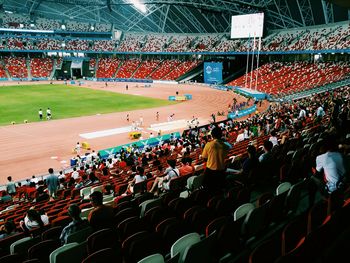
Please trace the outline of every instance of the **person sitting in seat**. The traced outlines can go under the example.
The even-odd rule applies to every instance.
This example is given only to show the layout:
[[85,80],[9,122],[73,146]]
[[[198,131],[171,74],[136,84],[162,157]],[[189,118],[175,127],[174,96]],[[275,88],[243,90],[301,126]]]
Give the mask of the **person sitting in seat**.
[[7,237],[11,236],[17,233],[16,227],[13,221],[7,221],[5,224],[0,227],[0,240]]
[[103,194],[97,191],[90,194],[90,201],[93,205],[94,209],[89,213],[88,218],[90,225],[94,230],[98,230],[106,228],[113,228],[113,221],[114,217],[113,208],[110,206],[103,205]]
[[182,165],[179,170],[180,176],[188,175],[189,174],[193,173],[194,169],[194,167],[190,164],[192,163],[192,159],[189,157],[184,157],[186,158],[182,158]]
[[144,168],[140,166],[139,165],[136,169],[138,173],[134,176],[134,177],[128,184],[128,190],[127,188],[126,194],[130,193],[134,193],[133,188],[135,184],[140,183],[146,180],[147,178],[148,177],[144,175]]
[[68,211],[68,215],[72,218],[72,222],[65,226],[62,231],[60,237],[61,244],[63,245],[67,243],[67,238],[69,235],[81,230],[89,226],[89,224],[87,220],[80,218],[81,210],[76,204],[73,204],[69,206]]
[[229,182],[236,181],[238,181],[244,184],[250,182],[254,178],[250,178],[255,169],[256,170],[259,162],[256,153],[256,149],[253,145],[249,145],[247,149],[248,156],[241,164],[241,169],[235,170],[237,169],[227,168],[226,172],[228,173],[228,174],[226,178]]
[[31,209],[28,210],[24,220],[20,221],[20,225],[23,230],[25,231],[33,229],[38,227],[43,228],[45,224],[46,225],[49,224],[49,219],[47,215],[43,213],[42,214],[37,211],[36,210],[31,208]]
[[178,177],[180,174],[179,169],[176,168],[176,160],[175,160],[169,159],[171,160],[167,160],[167,162],[169,165],[169,166],[165,171],[165,173],[163,177],[158,177],[156,178],[150,191],[152,193],[154,193],[157,189],[157,195],[159,192],[159,190],[163,190],[164,191],[169,190],[169,186],[171,179]]

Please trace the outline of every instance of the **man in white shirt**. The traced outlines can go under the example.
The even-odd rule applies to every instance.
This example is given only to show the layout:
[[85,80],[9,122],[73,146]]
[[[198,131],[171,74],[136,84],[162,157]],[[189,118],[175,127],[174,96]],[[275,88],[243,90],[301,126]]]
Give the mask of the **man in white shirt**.
[[73,169],[72,176],[71,174],[72,178],[74,178],[76,181],[79,177],[79,175],[78,170],[77,172],[75,166]]
[[277,145],[278,145],[278,140],[276,136],[276,132],[274,131],[271,132],[271,137],[269,139],[270,143],[271,141],[273,145],[273,147]]
[[79,156],[81,152],[81,146],[79,142],[78,141],[75,147],[75,151]]
[[345,174],[345,170],[342,156],[337,150],[337,146],[335,142],[335,138],[326,138],[324,141],[324,147],[326,151],[324,154],[317,156],[316,161],[316,168],[317,172],[321,173],[323,172],[328,192],[330,193],[337,189]]
[[240,131],[239,134],[236,139],[236,142],[240,142],[244,140],[245,139],[244,136],[244,132],[242,131]]
[[321,106],[319,106],[316,113],[316,116],[321,118],[324,117],[325,113],[323,107]]
[[345,174],[345,170],[342,156],[337,150],[336,138],[333,136],[327,136],[323,141],[323,145],[320,147],[326,152],[316,157],[316,169],[313,169],[315,175],[311,177],[311,181],[308,188],[309,190],[309,202],[311,206],[314,203],[317,190],[323,195],[327,195],[335,191],[342,188],[343,180]]
[[42,109],[39,109],[39,113],[38,111],[39,115],[39,119],[42,120],[43,118],[43,113]]
[[305,109],[301,108],[299,115],[299,119],[304,118],[306,117],[306,113]]
[[47,119],[47,120],[51,120],[52,116],[50,107],[49,109],[48,107],[46,111]]

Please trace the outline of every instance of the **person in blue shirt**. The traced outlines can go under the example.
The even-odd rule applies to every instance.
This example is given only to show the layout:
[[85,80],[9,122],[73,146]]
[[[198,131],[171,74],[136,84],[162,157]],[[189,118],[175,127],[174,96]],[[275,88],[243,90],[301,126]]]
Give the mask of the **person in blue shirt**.
[[54,198],[56,197],[56,193],[59,187],[59,182],[58,175],[57,177],[54,173],[54,170],[51,168],[48,169],[49,175],[46,179],[46,183],[50,196]]

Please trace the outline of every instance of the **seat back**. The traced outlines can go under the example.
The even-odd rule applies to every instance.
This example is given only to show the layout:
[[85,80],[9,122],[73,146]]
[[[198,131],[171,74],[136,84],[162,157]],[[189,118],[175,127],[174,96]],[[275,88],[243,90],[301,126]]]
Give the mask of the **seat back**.
[[10,253],[10,245],[16,241],[24,237],[24,233],[19,233],[2,239],[0,241],[0,256],[4,256]]
[[188,246],[185,250],[180,261],[184,263],[190,263],[194,262],[209,263],[213,262],[214,256],[214,245],[216,238],[215,232],[209,236],[205,238],[194,244]]
[[206,225],[205,235],[208,236],[219,229],[220,228],[229,220],[228,217],[224,216],[222,216],[214,219],[210,222],[209,222],[207,226]]
[[53,240],[44,240],[46,241],[42,241],[34,245],[28,249],[28,255],[29,259],[38,259],[41,263],[49,262],[49,256],[53,250],[54,251],[59,245],[59,243]]
[[99,263],[112,262],[111,260],[113,259],[113,263],[121,263],[122,261],[121,259],[116,257],[116,253],[111,248],[108,248],[104,249],[97,251],[94,253],[90,255],[81,262],[84,263]]
[[58,227],[52,227],[45,231],[41,234],[41,238],[43,241],[46,240],[58,240],[62,231],[63,228],[60,226],[56,226]]
[[136,262],[151,254],[159,253],[163,253],[162,249],[161,240],[156,233],[140,232],[129,237],[124,241],[122,246],[123,250],[124,258],[126,262]]
[[85,187],[80,190],[80,196],[84,199],[88,199],[91,192],[91,187],[89,186],[87,187]]
[[121,251],[121,244],[118,242],[116,232],[111,229],[103,229],[91,234],[87,239],[87,246],[88,254],[91,254],[99,250],[106,248],[114,248],[112,249],[117,250]]
[[268,211],[269,220],[272,222],[279,222],[284,218],[286,214],[286,210],[285,203],[286,197],[288,192],[285,192],[278,195],[271,199],[268,205],[269,205],[269,213]]
[[276,189],[276,195],[279,195],[285,192],[289,191],[289,190],[291,187],[291,183],[287,182],[284,182],[279,185],[278,186]]
[[73,233],[69,235],[68,234],[67,240],[67,244],[70,243],[81,243],[85,241],[86,241],[87,237],[93,232],[93,229],[91,227],[87,227],[79,231]]
[[292,186],[291,187],[288,192],[286,199],[286,201],[287,211],[290,212],[294,213],[297,211],[300,200],[301,193],[306,184],[306,180],[304,180],[302,181],[297,183]]
[[134,195],[137,194],[145,192],[147,187],[147,181],[141,181],[143,182],[136,183],[133,187],[133,193]]
[[247,215],[248,213],[249,212],[254,209],[254,205],[250,203],[245,203],[247,204],[243,204],[237,208],[234,212],[234,221],[236,221],[243,217]]
[[187,179],[187,177],[183,176],[178,176],[180,177],[173,178],[170,180],[169,185],[169,189],[172,191],[182,191],[185,187]]
[[282,250],[282,257],[283,256],[293,250],[298,244],[306,235],[307,231],[307,216],[306,214],[302,214],[298,216],[294,219],[294,220],[288,223],[284,228],[282,234],[282,247],[281,252]]
[[95,207],[89,207],[91,208],[82,209],[81,212],[81,216],[80,214],[81,218],[87,218],[89,214],[94,208]]
[[26,255],[29,248],[31,247],[35,244],[40,241],[40,237],[34,237],[36,238],[29,237],[25,237],[21,239],[14,242],[10,245],[10,252],[13,256],[13,254]]
[[268,239],[257,245],[252,251],[249,256],[249,263],[259,263],[274,262],[281,254],[281,245],[279,241],[280,240],[272,239]]
[[0,258],[0,262],[3,263],[8,263],[21,262],[21,260],[22,260],[20,255],[16,254],[12,255],[11,254],[1,257]]
[[86,254],[86,242],[84,242],[80,244],[78,243],[70,243],[62,246],[58,248],[51,252],[50,257],[50,263],[59,263],[76,262],[80,262],[85,258]]
[[91,193],[96,192],[97,192],[97,191],[102,193],[103,191],[103,185],[99,185],[99,186],[92,187],[91,189]]
[[69,224],[72,220],[69,216],[60,216],[58,217],[51,222],[51,225],[54,226],[60,226],[64,227]]
[[171,257],[173,257],[177,254],[180,253],[180,258],[182,258],[182,256],[188,246],[192,245],[200,241],[200,235],[197,233],[190,233],[180,238],[171,246],[171,250],[170,251]]
[[164,263],[165,261],[164,262],[164,257],[160,254],[153,254],[144,258],[137,262],[140,263]]
[[140,212],[140,216],[141,218],[144,217],[145,213],[152,208],[158,206],[160,206],[162,202],[162,199],[160,198],[156,199],[153,199],[147,200],[141,203],[139,206],[141,210]]
[[268,223],[267,219],[268,207],[268,203],[265,203],[265,204],[252,210],[248,212],[242,225],[242,236],[247,240],[252,237],[256,236],[264,230]]

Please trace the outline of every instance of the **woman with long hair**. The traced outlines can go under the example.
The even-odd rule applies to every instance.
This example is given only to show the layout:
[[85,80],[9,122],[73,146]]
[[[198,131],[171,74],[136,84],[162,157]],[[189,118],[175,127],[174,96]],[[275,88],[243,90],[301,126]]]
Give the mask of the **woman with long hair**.
[[24,219],[24,221],[21,221],[20,224],[24,231],[25,230],[30,230],[34,228],[40,227],[41,228],[48,224],[49,222],[48,216],[44,213],[40,213],[34,209],[29,209]]

